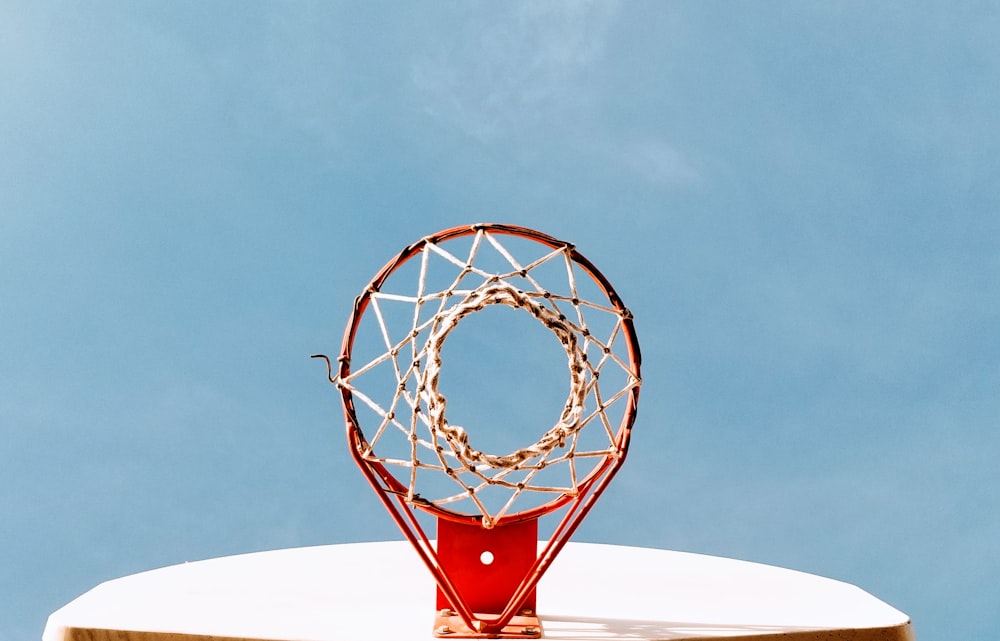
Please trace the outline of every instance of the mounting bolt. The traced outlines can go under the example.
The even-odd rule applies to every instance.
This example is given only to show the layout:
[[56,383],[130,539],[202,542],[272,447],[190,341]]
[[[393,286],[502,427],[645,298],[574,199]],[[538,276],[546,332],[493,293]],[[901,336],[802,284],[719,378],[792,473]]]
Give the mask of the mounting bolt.
[[522,634],[529,636],[539,636],[539,631],[537,627],[531,626],[525,626],[522,630]]
[[523,616],[532,616],[533,614],[533,610],[529,608],[525,608],[521,610],[520,615]]
[[446,625],[442,625],[435,629],[435,634],[440,635],[449,635],[453,633],[453,631],[450,627]]
[[450,609],[446,608],[439,610],[438,615],[438,616],[443,617],[448,617],[453,616],[454,613]]

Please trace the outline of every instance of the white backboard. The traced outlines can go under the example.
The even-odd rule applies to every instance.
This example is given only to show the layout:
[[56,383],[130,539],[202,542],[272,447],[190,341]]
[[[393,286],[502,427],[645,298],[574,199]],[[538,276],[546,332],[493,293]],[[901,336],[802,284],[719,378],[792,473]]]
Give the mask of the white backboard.
[[[255,639],[274,641],[395,641],[432,639],[435,588],[429,573],[406,542],[380,542],[287,549],[206,560],[159,569],[105,582],[50,615],[42,641],[175,641]],[[727,638],[862,641],[914,639],[907,616],[853,585],[808,574],[759,564],[695,554],[621,546],[569,543],[538,586],[538,611],[545,639],[593,641],[603,639],[660,640]]]

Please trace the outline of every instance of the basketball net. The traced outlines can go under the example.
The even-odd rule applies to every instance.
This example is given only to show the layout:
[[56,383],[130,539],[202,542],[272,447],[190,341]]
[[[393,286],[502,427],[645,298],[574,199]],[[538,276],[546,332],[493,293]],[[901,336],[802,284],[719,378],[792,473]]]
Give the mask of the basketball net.
[[[327,358],[329,379],[341,391],[351,454],[399,527],[437,582],[435,636],[529,638],[541,636],[542,626],[534,610],[537,583],[623,463],[636,412],[640,382],[640,354],[631,316],[605,277],[570,244],[526,228],[493,223],[453,228],[421,239],[388,262],[358,297],[346,329],[336,370]],[[534,442],[510,451],[489,453],[475,447],[475,431],[449,422],[446,412],[448,402],[441,385],[445,341],[463,320],[494,305],[524,311],[554,335],[565,354],[570,383],[566,402],[549,428]],[[558,519],[550,539],[542,545],[538,541],[538,519],[546,514]],[[436,541],[432,541],[421,522],[423,515],[435,519]],[[504,353],[516,357],[516,345]]]

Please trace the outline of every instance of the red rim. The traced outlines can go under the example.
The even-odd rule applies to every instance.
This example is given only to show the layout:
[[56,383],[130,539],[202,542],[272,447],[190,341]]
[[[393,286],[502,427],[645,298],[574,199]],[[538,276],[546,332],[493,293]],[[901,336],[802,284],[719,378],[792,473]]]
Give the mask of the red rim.
[[[631,316],[607,278],[570,243],[525,227],[492,223],[484,223],[450,228],[426,237],[408,246],[383,266],[356,300],[344,333],[340,355],[338,376],[345,379],[350,375],[351,353],[356,335],[372,294],[379,291],[389,277],[400,267],[423,250],[426,245],[477,234],[481,231],[529,239],[555,249],[568,248],[572,262],[581,267],[601,289],[614,309],[620,312],[631,370],[640,379],[641,355]],[[578,485],[577,495],[563,494],[550,501],[523,511],[504,515],[496,519],[495,526],[538,518],[563,506],[581,495],[586,495],[597,480],[604,479],[599,485],[603,488],[624,462],[637,409],[639,385],[630,387],[622,419],[615,437],[615,444],[620,454],[616,456],[606,456]],[[340,386],[351,453],[358,465],[370,472],[365,474],[371,480],[380,479],[386,491],[405,496],[408,490],[382,463],[366,459],[362,453],[368,443],[357,417],[352,392],[345,386]],[[479,514],[467,514],[446,509],[430,503],[413,504],[435,516],[462,523],[480,523],[483,517]]]

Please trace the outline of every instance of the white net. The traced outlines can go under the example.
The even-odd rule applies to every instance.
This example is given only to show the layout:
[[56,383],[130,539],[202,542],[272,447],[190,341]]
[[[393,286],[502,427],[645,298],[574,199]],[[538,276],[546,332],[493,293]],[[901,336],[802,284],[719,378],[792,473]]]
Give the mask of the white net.
[[[473,235],[438,242],[428,239],[415,254],[386,268],[356,306],[353,332],[342,357],[350,359],[350,372],[333,381],[353,399],[355,427],[361,433],[359,455],[368,463],[379,465],[396,479],[407,503],[454,513],[481,516],[483,527],[491,527],[503,517],[576,495],[603,461],[622,456],[626,441],[625,399],[639,384],[638,355],[627,310],[609,295],[569,244],[554,248],[536,241],[479,228]],[[449,421],[442,378],[446,370],[445,343],[464,318],[496,307],[524,311],[555,337],[565,355],[569,379],[567,398],[548,427],[536,431],[536,424],[503,427],[519,434],[543,432],[536,440],[493,454],[474,447],[488,435],[477,434],[478,424],[496,408],[478,407],[478,420],[462,426]],[[521,331],[510,337],[509,323],[500,324],[500,336],[487,336],[457,356],[496,368],[526,360],[515,375],[531,379],[535,370],[522,352]],[[520,405],[523,399],[499,396],[499,404]],[[476,385],[478,381],[462,381],[461,389]],[[546,408],[531,408],[537,415]]]

